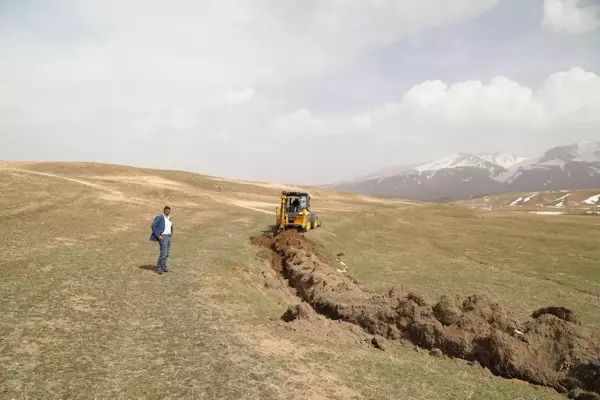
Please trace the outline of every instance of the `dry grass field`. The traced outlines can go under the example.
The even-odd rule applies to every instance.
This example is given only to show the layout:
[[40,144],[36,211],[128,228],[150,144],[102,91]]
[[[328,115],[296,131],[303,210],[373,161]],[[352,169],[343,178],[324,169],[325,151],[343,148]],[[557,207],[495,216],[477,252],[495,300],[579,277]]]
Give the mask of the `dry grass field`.
[[[282,185],[230,181],[183,172],[151,170],[89,163],[4,163],[0,163],[0,216],[4,233],[0,253],[0,399],[36,398],[263,399],[558,399],[565,397],[550,389],[496,376],[484,368],[450,357],[435,357],[407,342],[385,341],[384,351],[374,348],[359,327],[323,318],[286,323],[279,318],[297,299],[249,239],[270,228]],[[561,215],[549,216],[475,210],[456,205],[432,205],[396,200],[386,200],[310,187],[314,205],[325,225],[305,235],[320,245],[339,275],[350,276],[360,287],[379,294],[404,285],[434,300],[443,295],[484,293],[525,319],[536,308],[559,304],[579,312],[584,326],[600,330],[600,217]],[[151,220],[169,203],[175,229],[168,273],[160,276],[152,271],[158,255],[158,244],[148,241]],[[338,253],[345,266],[335,260]]]
[[600,189],[587,189],[585,190],[576,190],[544,191],[520,193],[508,193],[481,197],[467,200],[457,201],[456,204],[464,205],[470,208],[483,210],[506,211],[518,211],[541,215],[560,215],[564,214],[575,215],[600,215]]

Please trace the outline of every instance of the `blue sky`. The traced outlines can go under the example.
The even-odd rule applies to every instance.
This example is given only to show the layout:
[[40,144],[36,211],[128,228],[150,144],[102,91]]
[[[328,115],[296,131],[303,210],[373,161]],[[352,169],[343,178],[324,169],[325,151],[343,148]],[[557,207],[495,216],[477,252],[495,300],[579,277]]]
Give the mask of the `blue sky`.
[[[264,0],[148,1],[22,0],[0,2],[0,160],[83,160],[186,170],[234,178],[297,183],[325,183],[361,175],[382,167],[426,161],[455,151],[504,152],[532,155],[550,146],[600,137],[600,1],[552,0],[414,0],[387,0],[376,3],[358,0]],[[288,161],[281,149],[300,146],[315,159],[298,168],[273,168]],[[156,148],[165,149],[158,158]]]

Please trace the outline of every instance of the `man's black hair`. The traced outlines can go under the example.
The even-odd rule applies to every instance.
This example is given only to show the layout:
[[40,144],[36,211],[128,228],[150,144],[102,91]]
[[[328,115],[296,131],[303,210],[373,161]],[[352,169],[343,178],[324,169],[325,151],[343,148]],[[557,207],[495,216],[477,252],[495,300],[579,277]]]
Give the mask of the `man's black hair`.
[[163,210],[168,210],[166,209],[170,210],[172,209],[168,206],[165,206]]

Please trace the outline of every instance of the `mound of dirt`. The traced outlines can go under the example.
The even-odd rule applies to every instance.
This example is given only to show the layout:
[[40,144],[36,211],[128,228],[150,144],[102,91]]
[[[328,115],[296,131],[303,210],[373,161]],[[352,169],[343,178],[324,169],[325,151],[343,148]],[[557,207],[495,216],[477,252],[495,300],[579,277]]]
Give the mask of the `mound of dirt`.
[[537,318],[543,315],[548,314],[553,315],[565,321],[573,323],[579,325],[581,324],[581,320],[578,314],[571,310],[561,306],[557,307],[552,305],[551,307],[547,307],[536,310],[532,315],[533,318]]
[[[580,326],[580,319],[575,313],[562,307],[549,307],[533,312],[533,319],[519,322],[510,311],[505,309],[485,295],[443,297],[432,305],[419,293],[391,290],[385,295],[373,295],[364,291],[346,277],[339,274],[318,256],[314,244],[295,231],[285,231],[274,238],[270,237],[256,241],[276,253],[277,259],[271,258],[272,262],[281,262],[283,276],[297,292],[298,296],[320,314],[334,320],[340,320],[361,326],[367,333],[392,340],[407,339],[419,346],[435,353],[477,362],[497,375],[551,387],[562,393],[578,389],[600,393],[600,370],[589,362],[600,353],[600,335]],[[295,308],[286,312],[287,318],[301,318],[301,310]]]
[[281,317],[282,321],[289,322],[299,319],[311,320],[313,316],[314,311],[305,303],[300,303],[302,304],[297,304],[293,306],[289,306],[285,313]]
[[457,323],[461,317],[462,313],[457,304],[448,297],[444,295],[441,298],[438,303],[434,305],[433,310],[436,317],[442,324],[448,326]]

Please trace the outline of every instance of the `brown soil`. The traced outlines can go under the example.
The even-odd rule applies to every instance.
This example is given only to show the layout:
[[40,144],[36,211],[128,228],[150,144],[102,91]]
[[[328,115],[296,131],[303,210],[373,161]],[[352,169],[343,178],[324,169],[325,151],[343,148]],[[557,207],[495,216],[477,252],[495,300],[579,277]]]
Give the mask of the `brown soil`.
[[564,307],[546,307],[536,310],[532,315],[533,318],[537,318],[544,314],[548,314],[553,315],[565,321],[574,323],[580,326],[581,322],[579,315],[575,312],[571,310]]
[[313,319],[313,315],[314,311],[305,303],[298,304],[289,306],[285,313],[280,318],[286,322],[290,322],[299,319],[304,319],[309,320]]
[[[317,246],[296,231],[286,231],[274,237],[267,235],[252,239],[253,243],[271,250],[271,254],[263,253],[296,291],[298,296],[317,312],[333,320],[339,320],[358,325],[368,333],[392,340],[406,339],[423,348],[445,355],[479,363],[497,375],[512,379],[518,379],[553,388],[564,394],[578,390],[600,393],[600,369],[591,363],[592,358],[600,355],[600,334],[580,326],[580,319],[574,312],[563,307],[549,307],[535,311],[530,319],[520,322],[511,312],[484,295],[444,297],[432,305],[420,294],[394,289],[383,295],[375,295],[365,292],[346,277],[337,273],[318,255],[323,254]],[[284,314],[284,321],[306,318],[310,313],[300,307],[293,307]]]
[[279,276],[283,276],[283,264],[279,254],[272,249],[272,239],[264,235],[259,236],[254,236],[250,238],[250,241],[253,245],[266,248],[260,255],[264,258],[270,258],[272,268]]

